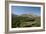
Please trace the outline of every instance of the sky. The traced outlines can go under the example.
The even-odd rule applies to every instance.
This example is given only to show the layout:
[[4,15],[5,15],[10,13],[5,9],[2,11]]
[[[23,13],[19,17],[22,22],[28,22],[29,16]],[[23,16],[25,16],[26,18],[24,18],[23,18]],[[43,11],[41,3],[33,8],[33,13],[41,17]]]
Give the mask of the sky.
[[12,6],[11,8],[12,14],[18,15],[25,14],[33,14],[39,16],[40,16],[40,14],[41,8],[39,7],[33,7],[29,6],[31,7],[27,6]]

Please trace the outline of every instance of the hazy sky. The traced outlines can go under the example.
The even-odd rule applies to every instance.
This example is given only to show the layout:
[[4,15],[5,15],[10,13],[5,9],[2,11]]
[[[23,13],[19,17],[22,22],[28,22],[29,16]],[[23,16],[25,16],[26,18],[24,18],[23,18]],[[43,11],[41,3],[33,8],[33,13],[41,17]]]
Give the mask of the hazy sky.
[[40,11],[41,11],[40,7],[33,7],[29,6],[31,7],[27,6],[12,6],[11,8],[13,9],[11,9],[13,14],[19,15],[24,14],[34,14],[40,16]]

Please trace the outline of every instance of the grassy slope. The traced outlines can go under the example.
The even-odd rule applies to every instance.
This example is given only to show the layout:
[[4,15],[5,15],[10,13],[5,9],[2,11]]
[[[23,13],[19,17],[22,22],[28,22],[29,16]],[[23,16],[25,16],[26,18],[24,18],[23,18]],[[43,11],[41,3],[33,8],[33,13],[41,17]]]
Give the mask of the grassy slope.
[[20,16],[16,15],[12,15],[12,28],[19,27],[39,27],[40,25],[40,16],[35,16],[34,18],[34,15],[22,15]]

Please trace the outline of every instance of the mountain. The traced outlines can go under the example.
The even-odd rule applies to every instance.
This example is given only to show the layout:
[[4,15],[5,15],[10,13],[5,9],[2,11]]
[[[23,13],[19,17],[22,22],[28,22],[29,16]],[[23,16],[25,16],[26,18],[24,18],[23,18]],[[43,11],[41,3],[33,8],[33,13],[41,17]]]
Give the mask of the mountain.
[[31,14],[23,14],[21,15],[12,15],[12,28],[19,27],[39,27],[40,25],[40,16],[35,15]]

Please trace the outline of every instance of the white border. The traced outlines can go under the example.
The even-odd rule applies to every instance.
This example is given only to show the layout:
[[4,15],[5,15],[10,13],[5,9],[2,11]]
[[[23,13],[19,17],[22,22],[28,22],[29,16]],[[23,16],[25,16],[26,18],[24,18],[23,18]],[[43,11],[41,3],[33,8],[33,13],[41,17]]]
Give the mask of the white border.
[[[11,4],[10,2],[9,7],[9,31],[14,31],[18,30],[16,31],[21,30],[34,30],[43,29],[43,6],[42,5],[38,5],[26,4]],[[23,28],[11,28],[11,6],[28,6],[37,7],[41,7],[41,26],[39,27],[35,27]]]

